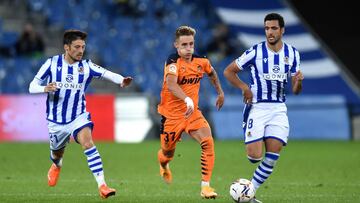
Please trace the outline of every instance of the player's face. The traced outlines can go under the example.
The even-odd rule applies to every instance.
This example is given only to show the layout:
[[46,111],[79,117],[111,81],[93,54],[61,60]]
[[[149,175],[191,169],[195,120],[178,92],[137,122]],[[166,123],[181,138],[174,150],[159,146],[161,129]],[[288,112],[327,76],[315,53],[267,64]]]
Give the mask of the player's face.
[[281,39],[284,32],[284,28],[280,28],[279,24],[277,20],[270,20],[265,22],[265,31],[267,42],[272,45],[274,45],[278,43]]
[[180,56],[186,59],[191,59],[194,52],[194,36],[190,35],[183,35],[185,36],[180,36],[179,39],[176,40],[174,44],[175,48],[176,48],[179,55]]
[[66,45],[64,46],[66,53],[66,54],[73,62],[80,61],[82,58],[84,54],[85,48],[85,41],[80,39],[76,40],[74,40],[70,45]]

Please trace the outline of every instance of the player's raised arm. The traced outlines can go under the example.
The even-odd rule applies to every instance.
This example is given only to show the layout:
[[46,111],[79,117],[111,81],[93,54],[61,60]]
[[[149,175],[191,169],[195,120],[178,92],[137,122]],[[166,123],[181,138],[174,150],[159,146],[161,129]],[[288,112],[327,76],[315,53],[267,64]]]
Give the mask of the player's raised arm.
[[221,85],[216,72],[214,68],[211,68],[211,72],[208,75],[212,84],[215,88],[217,92],[218,96],[217,97],[216,104],[217,110],[220,110],[224,103],[224,93],[222,89]]
[[238,76],[237,74],[241,71],[240,70],[236,64],[234,60],[233,62],[228,65],[224,71],[224,75],[227,79],[233,86],[238,88],[242,90],[244,103],[251,103],[253,98],[253,95],[248,85],[241,80]]

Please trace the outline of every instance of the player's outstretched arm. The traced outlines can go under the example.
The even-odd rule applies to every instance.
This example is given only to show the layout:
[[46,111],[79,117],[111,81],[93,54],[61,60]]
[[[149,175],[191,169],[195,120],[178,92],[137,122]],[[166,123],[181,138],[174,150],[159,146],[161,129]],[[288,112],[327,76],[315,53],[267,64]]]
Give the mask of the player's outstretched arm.
[[293,93],[297,95],[298,94],[302,91],[302,82],[304,78],[304,77],[301,71],[297,71],[295,75],[293,76],[292,77],[292,89]]
[[248,85],[242,81],[240,79],[237,74],[241,71],[240,70],[234,61],[232,63],[228,65],[224,71],[224,75],[229,82],[234,86],[242,90],[244,103],[249,104],[247,103],[252,103],[253,94],[252,93]]
[[133,79],[133,78],[129,76],[123,77],[122,75],[114,73],[110,71],[105,71],[103,75],[103,79],[104,78],[115,83],[120,85],[120,87],[126,87],[130,85]]
[[208,75],[212,84],[215,88],[217,92],[218,96],[217,97],[216,104],[217,110],[220,110],[224,103],[224,93],[222,89],[221,85],[216,72],[214,68],[213,67],[211,71]]
[[128,77],[124,77],[123,82],[119,85],[122,87],[126,87],[130,85],[133,79],[132,77],[126,76]]

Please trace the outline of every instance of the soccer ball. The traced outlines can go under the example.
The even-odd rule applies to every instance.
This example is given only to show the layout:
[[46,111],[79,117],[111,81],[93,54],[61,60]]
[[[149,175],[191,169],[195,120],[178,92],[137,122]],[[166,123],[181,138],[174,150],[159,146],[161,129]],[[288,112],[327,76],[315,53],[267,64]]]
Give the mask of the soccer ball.
[[255,195],[255,190],[254,186],[251,181],[241,178],[232,183],[230,187],[230,194],[233,200],[238,203],[243,202],[249,202]]

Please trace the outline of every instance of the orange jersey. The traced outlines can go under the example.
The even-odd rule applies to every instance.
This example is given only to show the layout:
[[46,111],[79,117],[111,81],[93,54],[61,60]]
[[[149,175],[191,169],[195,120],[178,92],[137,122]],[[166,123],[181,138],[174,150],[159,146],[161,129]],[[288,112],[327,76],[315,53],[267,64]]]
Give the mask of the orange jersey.
[[158,112],[162,115],[168,118],[177,118],[184,117],[187,108],[185,102],[172,94],[168,89],[166,81],[166,77],[168,74],[172,74],[178,77],[177,83],[186,95],[192,99],[194,103],[194,109],[198,109],[200,82],[203,77],[204,73],[210,74],[212,70],[210,62],[207,58],[201,57],[194,55],[192,61],[189,63],[185,61],[177,54],[173,54],[169,56],[169,57],[165,65],[164,70],[164,79],[162,88],[161,93],[161,100],[158,106]]

